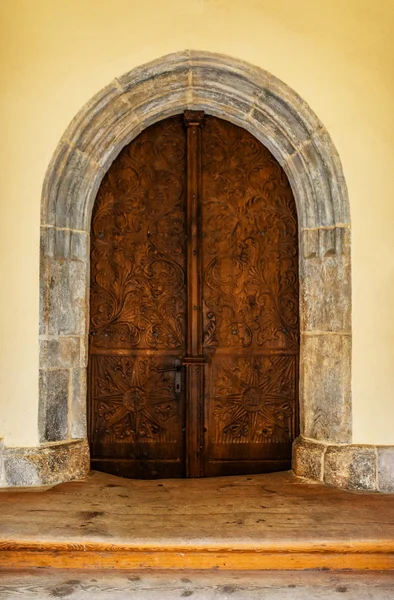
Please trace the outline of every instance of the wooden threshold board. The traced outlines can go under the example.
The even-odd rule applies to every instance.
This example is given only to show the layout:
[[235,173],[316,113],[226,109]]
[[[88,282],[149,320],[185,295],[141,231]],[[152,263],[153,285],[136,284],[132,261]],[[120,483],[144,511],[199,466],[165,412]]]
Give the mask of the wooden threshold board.
[[340,569],[363,570],[394,570],[394,497],[390,495],[343,491],[318,484],[312,484],[296,478],[291,472],[199,479],[131,480],[93,471],[86,480],[58,485],[49,490],[32,493],[6,492],[0,494],[0,568],[18,569],[40,567],[76,569],[118,569],[271,570]]
[[59,569],[155,569],[232,570],[245,570],[249,571],[270,570],[306,570],[310,569],[349,570],[394,570],[394,543],[382,543],[378,541],[374,543],[342,544],[292,544],[273,546],[245,545],[217,546],[210,544],[204,547],[195,545],[162,546],[138,545],[111,545],[99,543],[73,544],[61,542],[34,543],[10,542],[0,542],[0,568],[23,569],[37,567],[49,567]]

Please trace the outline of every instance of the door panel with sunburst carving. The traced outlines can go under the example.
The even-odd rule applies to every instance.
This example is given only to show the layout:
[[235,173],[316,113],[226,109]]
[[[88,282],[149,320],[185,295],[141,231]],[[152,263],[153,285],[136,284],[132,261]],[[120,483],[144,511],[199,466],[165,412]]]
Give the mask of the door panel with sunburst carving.
[[102,182],[93,212],[91,234],[91,290],[89,356],[89,433],[93,468],[125,476],[145,478],[242,474],[285,469],[290,467],[292,442],[297,434],[299,330],[298,301],[298,233],[295,203],[285,173],[270,152],[248,132],[232,124],[198,111],[187,111],[181,116],[172,117],[148,127],[119,154]]
[[298,235],[296,209],[290,186],[282,168],[268,150],[248,132],[230,123],[211,117],[206,117],[203,132],[201,209],[202,213],[202,257],[204,336],[203,353],[207,357],[205,399],[204,474],[210,475],[283,469],[290,466],[291,445],[297,432],[297,388],[299,333],[298,310]]
[[148,478],[162,476],[184,476],[184,399],[180,358],[185,350],[186,302],[185,156],[186,140],[182,117],[175,117],[151,126],[122,151],[109,170],[101,185],[92,216],[91,247],[90,359],[89,364],[90,388],[90,441],[93,467],[120,475]]

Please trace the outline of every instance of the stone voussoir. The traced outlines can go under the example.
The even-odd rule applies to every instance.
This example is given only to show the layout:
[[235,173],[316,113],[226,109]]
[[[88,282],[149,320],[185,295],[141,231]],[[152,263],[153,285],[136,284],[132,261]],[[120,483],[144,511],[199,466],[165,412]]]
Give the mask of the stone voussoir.
[[[55,215],[55,225],[60,228],[64,228],[84,231],[86,226],[86,218],[87,203],[89,199],[94,198],[105,172],[101,165],[92,160],[88,155],[76,148],[70,153],[66,166],[61,174],[56,186],[57,192]],[[80,202],[75,202],[75,198],[80,198]],[[88,210],[90,216],[91,212]]]
[[247,118],[253,125],[253,121],[257,121],[260,127],[262,127],[265,133],[265,138],[260,140],[274,155],[283,167],[283,156],[290,157],[294,155],[297,150],[293,142],[287,134],[287,132],[282,130],[271,116],[261,108],[254,107]]

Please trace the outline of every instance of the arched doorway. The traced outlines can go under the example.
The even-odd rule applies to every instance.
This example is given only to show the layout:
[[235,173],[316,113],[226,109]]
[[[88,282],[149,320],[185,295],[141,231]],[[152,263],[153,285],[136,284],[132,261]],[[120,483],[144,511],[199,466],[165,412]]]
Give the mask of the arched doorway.
[[[49,165],[43,185],[40,238],[40,392],[38,423],[41,446],[23,449],[24,459],[29,468],[18,480],[18,485],[45,485],[82,477],[90,467],[86,427],[86,379],[89,302],[89,253],[92,210],[102,178],[123,148],[147,127],[164,118],[182,113],[186,109],[201,110],[244,128],[272,152],[289,179],[297,207],[299,232],[300,299],[300,434],[293,447],[293,469],[301,476],[343,487],[359,485],[364,489],[365,477],[361,474],[351,477],[352,457],[359,456],[367,474],[376,472],[376,450],[352,445],[351,353],[351,226],[347,188],[339,156],[328,131],[305,101],[282,81],[262,69],[231,57],[200,51],[187,50],[163,57],[134,69],[117,78],[91,98],[75,117],[63,135]],[[16,472],[21,450],[14,456],[8,448],[8,473]],[[368,479],[368,489],[376,489],[373,477]],[[348,474],[339,480],[335,474],[341,471]],[[48,455],[52,466],[48,472]]]
[[120,152],[101,183],[93,211],[91,230],[91,277],[89,359],[89,436],[93,468],[129,477],[153,478],[256,473],[290,468],[292,443],[298,434],[298,372],[299,350],[298,235],[296,206],[287,177],[275,157],[250,133],[236,125],[199,111],[189,111],[152,124]]

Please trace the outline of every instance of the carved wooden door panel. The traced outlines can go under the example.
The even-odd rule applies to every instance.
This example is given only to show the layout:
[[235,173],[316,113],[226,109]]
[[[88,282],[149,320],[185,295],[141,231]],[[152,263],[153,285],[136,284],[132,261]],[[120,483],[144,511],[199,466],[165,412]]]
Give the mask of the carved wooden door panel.
[[297,434],[297,409],[299,328],[298,289],[298,232],[295,202],[285,173],[270,152],[248,132],[227,122],[206,116],[203,129],[201,206],[202,216],[202,257],[204,332],[203,353],[207,360],[205,387],[205,427],[203,469],[206,476],[280,470],[290,468],[292,442]]
[[250,473],[284,469],[290,466],[292,441],[297,434],[297,398],[299,331],[298,308],[298,249],[296,208],[289,184],[281,167],[267,149],[244,129],[197,111],[188,111],[183,115],[164,120],[148,128],[119,154],[100,187],[93,214],[91,238],[91,302],[89,364],[89,432],[93,468],[131,477],[192,477]]
[[184,389],[179,359],[185,352],[186,302],[185,258],[186,254],[185,204],[185,130],[182,117],[174,117],[151,126],[120,153],[102,182],[93,211],[91,234],[91,285],[89,370],[90,410],[89,421],[92,468],[130,477],[181,477],[185,475],[184,460]]

